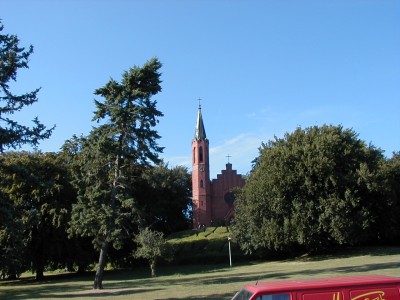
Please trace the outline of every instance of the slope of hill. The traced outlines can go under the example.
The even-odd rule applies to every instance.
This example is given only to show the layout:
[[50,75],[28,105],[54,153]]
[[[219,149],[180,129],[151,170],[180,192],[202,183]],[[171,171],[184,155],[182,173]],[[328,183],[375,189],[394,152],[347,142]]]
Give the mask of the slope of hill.
[[[229,263],[229,250],[228,239],[230,235],[229,228],[227,227],[208,227],[208,228],[196,230],[188,230],[172,234],[167,238],[168,244],[172,246],[174,254],[172,264],[192,264],[215,263]],[[237,245],[231,242],[231,253],[232,257],[235,261],[244,260],[244,255]]]

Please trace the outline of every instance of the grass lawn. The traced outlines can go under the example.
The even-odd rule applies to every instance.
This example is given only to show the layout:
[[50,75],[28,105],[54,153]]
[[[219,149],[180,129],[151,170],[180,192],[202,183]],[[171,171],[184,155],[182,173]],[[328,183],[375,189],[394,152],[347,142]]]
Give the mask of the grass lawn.
[[43,281],[37,282],[27,276],[15,281],[0,281],[0,299],[95,299],[99,300],[103,299],[164,300],[191,299],[230,299],[244,284],[269,280],[320,277],[337,276],[360,274],[374,274],[400,276],[400,247],[371,248],[353,249],[345,253],[314,257],[304,257],[296,259],[275,262],[247,263],[236,265],[233,256],[233,267],[229,268],[228,262],[224,265],[210,265],[159,267],[157,278],[149,278],[149,269],[138,269],[129,271],[107,272],[103,282],[105,290],[95,291],[91,289],[93,274],[81,277],[75,277],[70,274],[50,275]]

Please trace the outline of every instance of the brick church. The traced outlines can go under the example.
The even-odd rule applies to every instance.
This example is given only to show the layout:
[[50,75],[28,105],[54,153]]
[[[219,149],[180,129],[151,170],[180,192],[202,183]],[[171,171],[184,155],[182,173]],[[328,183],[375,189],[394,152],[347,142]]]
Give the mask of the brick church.
[[192,191],[193,213],[193,225],[195,229],[201,226],[211,226],[221,224],[228,224],[233,217],[234,211],[234,195],[232,191],[238,187],[243,187],[245,183],[244,179],[237,171],[232,169],[232,164],[228,162],[225,169],[218,174],[216,179],[210,180],[209,163],[209,142],[207,138],[200,105],[199,104],[195,133],[192,145]]

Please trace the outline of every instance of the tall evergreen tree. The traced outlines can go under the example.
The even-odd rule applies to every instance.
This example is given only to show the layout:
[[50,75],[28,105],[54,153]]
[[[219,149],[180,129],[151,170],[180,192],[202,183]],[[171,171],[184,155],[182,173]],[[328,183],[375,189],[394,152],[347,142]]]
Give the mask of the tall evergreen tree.
[[93,241],[100,250],[99,261],[94,282],[94,289],[101,289],[108,250],[111,244],[116,248],[121,247],[121,243],[124,237],[128,232],[126,226],[136,214],[134,202],[130,193],[124,172],[128,169],[131,164],[140,163],[159,162],[158,153],[162,152],[162,148],[158,146],[157,141],[160,137],[154,128],[162,114],[156,107],[157,102],[151,98],[161,91],[159,70],[162,64],[154,57],[140,68],[136,66],[123,73],[121,83],[112,79],[103,87],[96,90],[95,94],[104,97],[104,103],[95,99],[96,111],[93,119],[103,124],[92,130],[88,137],[70,145],[74,150],[76,145],[80,145],[81,150],[77,156],[77,167],[81,173],[80,177],[76,181],[77,186],[80,190],[78,203],[74,206],[71,224],[71,232],[80,235],[93,237]]
[[[17,71],[28,67],[29,56],[33,53],[33,46],[29,46],[27,50],[23,47],[19,46],[20,41],[16,35],[2,34],[4,27],[0,19],[0,154],[9,148],[16,149],[23,145],[27,144],[36,147],[40,140],[47,139],[51,134],[54,128],[48,129],[40,122],[36,116],[33,120],[33,126],[28,126],[20,124],[11,118],[12,115],[26,107],[38,101],[37,95],[40,89],[36,89],[30,92],[19,95],[14,94],[9,87],[12,81],[17,82]],[[17,275],[22,271],[21,250],[23,246],[22,239],[22,226],[20,221],[16,217],[18,213],[6,193],[0,193],[0,244],[5,247],[0,255],[3,263],[1,267],[3,275],[12,276]],[[0,182],[4,182],[5,178],[0,178]],[[0,167],[3,163],[1,158],[0,160]]]
[[40,89],[39,88],[21,95],[14,95],[10,89],[10,81],[17,81],[17,71],[28,67],[29,56],[34,52],[32,44],[27,50],[23,47],[19,47],[19,40],[16,35],[2,34],[3,26],[0,19],[0,153],[9,148],[15,149],[24,144],[28,144],[33,146],[37,146],[40,140],[47,139],[51,134],[54,127],[46,130],[46,127],[39,121],[36,116],[33,120],[33,127],[22,125],[13,120],[10,116],[26,107],[38,101],[37,95]]

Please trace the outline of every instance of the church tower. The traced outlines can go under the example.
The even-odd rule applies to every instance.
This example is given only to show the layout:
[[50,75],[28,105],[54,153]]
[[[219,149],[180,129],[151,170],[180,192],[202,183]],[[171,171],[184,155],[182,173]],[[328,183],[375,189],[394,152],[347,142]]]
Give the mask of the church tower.
[[197,119],[194,138],[192,142],[192,191],[193,213],[193,224],[194,228],[198,228],[203,225],[210,226],[212,217],[211,212],[211,188],[209,166],[209,142],[206,135],[204,124],[202,116],[201,105],[199,104]]

